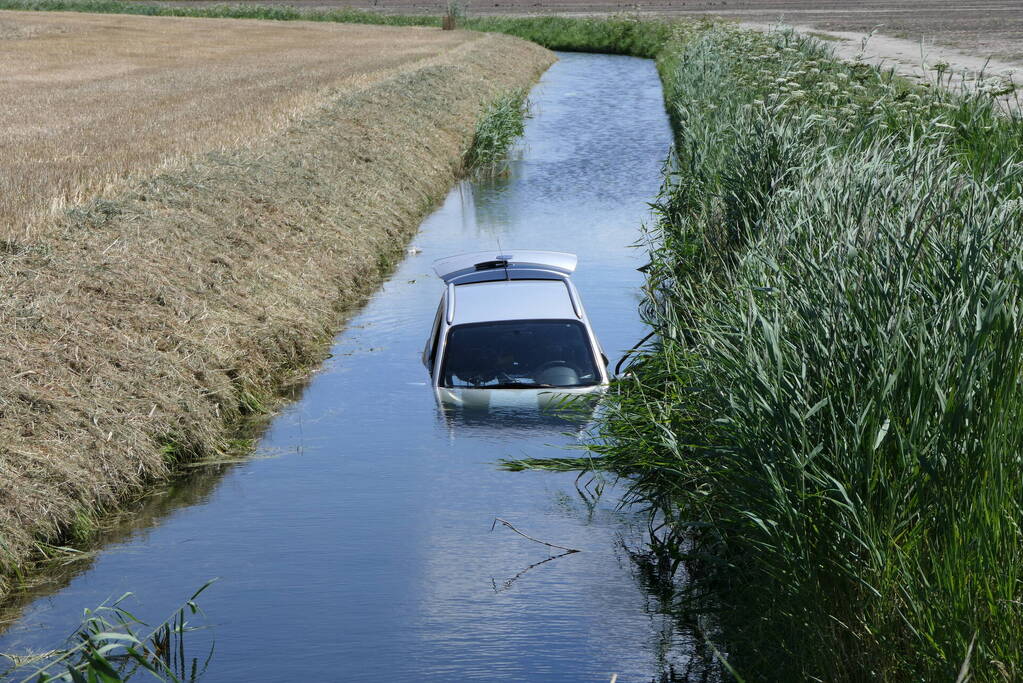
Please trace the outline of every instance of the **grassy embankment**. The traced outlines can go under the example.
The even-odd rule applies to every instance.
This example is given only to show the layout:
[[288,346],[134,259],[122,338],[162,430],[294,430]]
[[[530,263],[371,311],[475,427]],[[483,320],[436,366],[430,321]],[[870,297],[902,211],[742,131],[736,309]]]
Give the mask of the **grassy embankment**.
[[[5,225],[0,260],[0,325],[6,340],[0,362],[6,381],[0,389],[0,568],[5,579],[17,574],[50,543],[89,534],[101,512],[138,493],[147,481],[166,476],[180,462],[227,449],[237,422],[274,406],[280,385],[301,377],[323,354],[350,306],[370,291],[426,213],[454,180],[484,101],[529,84],[552,61],[548,51],[501,36],[440,35],[435,46],[427,39],[404,61],[383,59],[383,67],[366,74],[346,74],[337,52],[361,41],[350,33],[324,51],[343,83],[325,83],[313,100],[275,120],[280,124],[234,140],[212,136],[207,154],[191,149],[168,165],[152,164],[146,146],[188,131],[189,116],[173,117],[197,103],[212,106],[220,95],[237,99],[246,114],[260,81],[245,77],[235,87],[217,80],[231,69],[191,70],[191,79],[162,78],[182,65],[170,59],[168,69],[145,70],[139,88],[175,86],[159,98],[138,97],[138,106],[151,105],[157,118],[179,122],[159,130],[99,127],[108,142],[68,156],[82,140],[69,133],[52,149],[66,153],[24,168],[45,174],[48,164],[98,163],[124,149],[142,154],[99,197],[73,205],[30,224]],[[20,55],[50,44],[71,46],[77,20],[74,16],[32,15],[30,25],[58,21],[61,31],[16,36],[8,47]],[[131,98],[138,69],[108,69],[93,76],[104,84],[89,102],[97,116],[106,102],[115,118],[123,100],[108,94],[123,85]],[[307,31],[303,27],[274,24],[221,25],[208,28],[221,34],[214,60],[230,49],[232,30]],[[96,58],[62,61],[68,70],[95,66],[114,51],[102,40],[86,40]],[[120,36],[156,22],[162,36],[176,20],[118,17]],[[256,58],[246,37],[239,50],[263,72],[290,55],[274,42],[268,64]],[[393,37],[389,29],[373,27],[384,45],[410,45],[433,31]],[[133,63],[144,58],[146,47],[163,54],[158,40],[130,46]],[[42,100],[41,121],[65,92],[56,87]],[[13,134],[47,133],[45,127],[12,127]],[[23,88],[34,79],[11,78],[3,88]],[[301,56],[317,53],[303,32]],[[205,31],[205,23],[182,28],[186,34]],[[82,135],[96,133],[97,126],[81,125]],[[26,180],[12,173],[6,183]]]
[[632,473],[634,495],[655,505],[688,540],[667,550],[695,576],[691,588],[707,597],[687,606],[711,612],[703,623],[741,676],[761,680],[1016,680],[1023,674],[1023,594],[1022,479],[1023,261],[1023,120],[1001,116],[989,96],[912,88],[871,68],[838,62],[817,41],[719,28],[697,33],[665,51],[659,62],[677,134],[677,153],[647,236],[651,258],[643,314],[660,336],[631,365],[634,381],[621,382],[602,429],[606,467]]

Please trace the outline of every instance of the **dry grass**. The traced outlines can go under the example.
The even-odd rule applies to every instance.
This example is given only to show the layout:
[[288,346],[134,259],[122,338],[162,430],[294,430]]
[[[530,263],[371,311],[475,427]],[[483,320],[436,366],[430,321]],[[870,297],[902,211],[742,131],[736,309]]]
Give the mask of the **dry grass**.
[[[435,200],[449,187],[483,102],[505,90],[528,85],[554,58],[544,49],[510,37],[358,27],[350,36],[407,36],[423,50],[439,50],[443,39],[461,43],[435,57],[357,87],[350,82],[258,142],[205,154],[151,177],[126,182],[103,198],[72,207],[39,231],[0,243],[0,328],[4,337],[0,359],[0,483],[0,570],[14,571],[33,555],[36,541],[73,535],[93,513],[138,492],[149,481],[166,475],[178,460],[217,452],[240,417],[268,406],[281,382],[320,358],[348,308],[373,286]],[[243,70],[244,50],[240,48],[227,71],[244,70],[243,85],[228,94],[233,104],[268,101],[261,74],[287,88],[285,70],[278,71],[261,46],[254,50],[256,66]],[[82,20],[163,27],[179,20],[81,16]],[[146,110],[189,109],[194,98],[164,90],[165,99]],[[107,87],[123,94],[122,77],[147,82],[144,72],[110,70]],[[262,125],[256,116],[221,128],[221,140]],[[128,116],[154,148],[170,124],[152,131]],[[110,116],[119,116],[94,81],[90,92]],[[225,113],[222,83],[202,92]],[[228,30],[235,24],[203,20],[195,29]],[[125,159],[141,144],[116,144],[107,143]],[[64,115],[91,108],[68,98]],[[261,24],[241,22],[236,30],[263,30]],[[58,126],[61,113],[37,114]],[[181,130],[190,119],[187,113],[172,119]],[[202,76],[218,83],[218,70],[205,69]],[[164,81],[150,74],[151,89]],[[108,133],[121,127],[102,121]],[[326,34],[349,27],[323,27]]]
[[325,88],[347,89],[362,87],[426,58],[432,58],[470,39],[471,33],[303,22],[285,25],[273,22],[0,11],[0,100],[4,123],[0,138],[0,237],[32,234],[57,211],[102,191],[111,193],[123,179],[201,151],[233,146],[276,130],[320,100]]

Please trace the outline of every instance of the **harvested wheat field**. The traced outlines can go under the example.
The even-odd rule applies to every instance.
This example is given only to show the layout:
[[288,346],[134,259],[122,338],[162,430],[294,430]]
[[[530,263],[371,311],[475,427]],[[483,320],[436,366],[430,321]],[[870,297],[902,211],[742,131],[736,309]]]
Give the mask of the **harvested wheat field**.
[[284,26],[275,22],[136,17],[28,12],[0,12],[0,97],[5,125],[0,131],[0,224],[6,234],[31,232],[53,212],[116,185],[118,181],[199,151],[233,146],[278,129],[317,102],[325,88],[348,90],[366,85],[426,58],[435,57],[471,39],[469,34],[417,29],[400,29],[305,22]]
[[7,232],[0,244],[0,372],[7,379],[0,387],[0,573],[9,576],[39,551],[38,544],[87,531],[97,513],[139,492],[148,480],[166,476],[178,461],[221,451],[240,417],[270,408],[282,383],[301,375],[322,356],[348,308],[370,290],[422,218],[453,181],[483,104],[508,89],[529,86],[553,60],[551,52],[510,37],[423,29],[87,15],[2,13],[0,17],[0,102],[4,103],[2,218]]

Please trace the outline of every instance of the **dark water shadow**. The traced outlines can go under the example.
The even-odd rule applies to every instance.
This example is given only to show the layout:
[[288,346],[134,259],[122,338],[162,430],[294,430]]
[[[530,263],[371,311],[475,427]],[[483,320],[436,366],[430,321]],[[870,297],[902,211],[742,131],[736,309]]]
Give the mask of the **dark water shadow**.
[[23,585],[12,590],[0,608],[0,634],[16,622],[25,606],[36,599],[64,588],[76,577],[86,572],[92,567],[99,551],[115,545],[143,538],[148,530],[157,527],[178,509],[204,503],[235,464],[219,464],[194,468],[151,490],[144,496],[105,517],[100,528],[87,540],[63,551],[57,550],[53,559],[40,561],[28,574]]

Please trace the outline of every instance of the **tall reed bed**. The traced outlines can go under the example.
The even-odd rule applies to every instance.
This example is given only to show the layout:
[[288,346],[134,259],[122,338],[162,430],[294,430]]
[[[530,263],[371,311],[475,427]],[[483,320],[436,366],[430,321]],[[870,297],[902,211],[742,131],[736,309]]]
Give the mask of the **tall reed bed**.
[[1023,122],[999,114],[989,94],[920,89],[871,68],[837,62],[820,44],[783,32],[762,35],[716,26],[666,50],[659,62],[678,143],[647,239],[651,257],[642,314],[659,336],[631,365],[632,380],[621,382],[600,429],[609,466],[633,474],[633,496],[652,504],[687,539],[668,550],[688,567],[699,608],[708,610],[705,628],[739,676],[764,680],[1005,680],[1023,677],[1023,510],[1023,393],[1019,382],[1023,360],[1023,166],[1020,162]]

